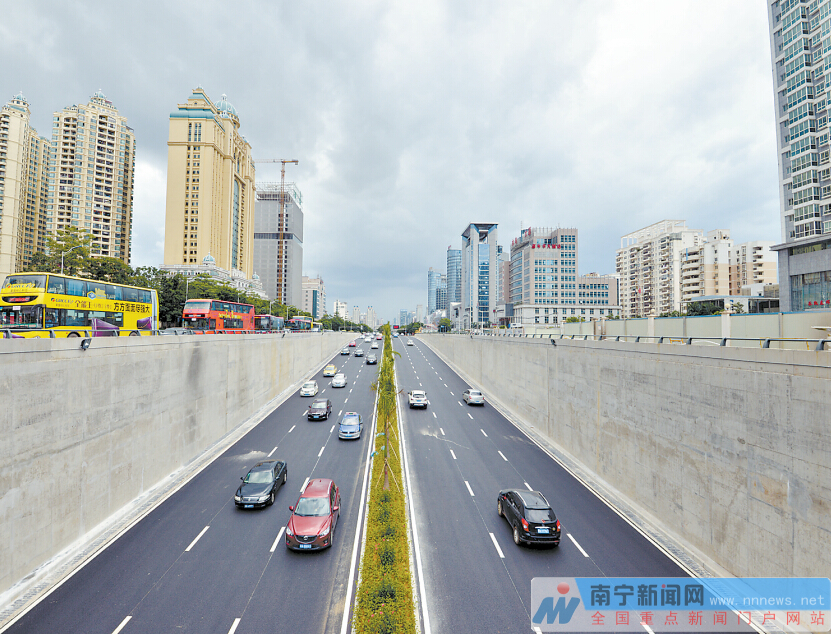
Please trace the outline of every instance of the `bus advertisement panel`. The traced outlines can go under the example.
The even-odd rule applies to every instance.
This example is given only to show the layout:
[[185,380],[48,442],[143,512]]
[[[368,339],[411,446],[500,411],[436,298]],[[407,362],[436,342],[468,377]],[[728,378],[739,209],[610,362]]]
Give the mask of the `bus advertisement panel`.
[[158,328],[158,300],[156,290],[120,284],[114,284],[66,275],[33,272],[8,275],[0,289],[0,329],[10,329],[13,337],[41,338],[53,336],[60,337],[149,335]]
[[284,330],[284,318],[282,317],[274,316],[265,314],[267,315],[255,315],[255,330],[260,331],[280,331]]
[[185,304],[183,311],[182,326],[191,329],[197,334],[214,333],[238,333],[254,331],[254,305],[222,301],[211,299],[188,299]]
[[307,331],[311,330],[312,324],[312,319],[305,317],[297,316],[290,319],[288,323],[290,331]]

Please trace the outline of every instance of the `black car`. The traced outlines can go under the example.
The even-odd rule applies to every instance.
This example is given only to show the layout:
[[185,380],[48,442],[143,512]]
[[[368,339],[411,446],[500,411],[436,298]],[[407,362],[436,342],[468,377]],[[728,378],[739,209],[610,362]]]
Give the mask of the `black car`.
[[559,546],[561,534],[561,526],[550,505],[541,492],[522,489],[507,489],[499,492],[497,507],[498,514],[506,519],[512,528],[514,541],[517,545],[524,544],[542,544],[554,546]]
[[243,482],[237,490],[234,497],[236,506],[242,508],[250,508],[263,507],[274,503],[277,490],[287,481],[287,465],[284,461],[268,460],[256,464],[247,475],[241,478]]
[[307,420],[324,420],[328,419],[331,413],[332,407],[331,401],[328,399],[316,399],[309,407],[307,414]]

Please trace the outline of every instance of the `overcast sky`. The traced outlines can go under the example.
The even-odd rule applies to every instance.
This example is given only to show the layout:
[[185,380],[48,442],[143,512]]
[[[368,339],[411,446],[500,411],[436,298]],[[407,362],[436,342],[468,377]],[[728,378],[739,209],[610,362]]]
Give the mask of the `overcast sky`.
[[[730,229],[735,240],[780,240],[775,128],[766,4],[757,0],[482,1],[342,2],[255,0],[236,2],[74,2],[1,0],[0,37],[2,102],[23,90],[39,133],[51,134],[51,112],[87,100],[100,87],[136,131],[137,148],[132,265],[160,265],[163,259],[168,117],[198,84],[217,102],[223,93],[236,108],[255,158],[299,159],[286,173],[303,192],[305,224],[303,273],[324,278],[329,313],[336,298],[362,309],[372,304],[382,319],[393,321],[401,309],[427,303],[427,267],[445,271],[446,247],[460,248],[462,231],[471,222],[498,222],[500,243],[508,245],[523,227],[576,227],[579,231],[579,272],[613,273],[621,236],[666,218],[686,220],[691,229]],[[279,181],[279,165],[259,165],[257,181]]]

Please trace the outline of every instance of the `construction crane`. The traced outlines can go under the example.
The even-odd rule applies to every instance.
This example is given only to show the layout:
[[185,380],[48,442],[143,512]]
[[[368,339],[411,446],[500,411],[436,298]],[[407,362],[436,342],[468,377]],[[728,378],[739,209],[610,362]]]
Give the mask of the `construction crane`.
[[280,210],[280,214],[278,220],[278,269],[277,296],[275,299],[286,306],[287,314],[286,319],[288,322],[288,303],[284,287],[284,271],[287,267],[283,261],[283,244],[286,236],[287,230],[286,195],[285,186],[285,168],[287,164],[299,164],[299,160],[273,159],[254,160],[255,163],[281,163]]

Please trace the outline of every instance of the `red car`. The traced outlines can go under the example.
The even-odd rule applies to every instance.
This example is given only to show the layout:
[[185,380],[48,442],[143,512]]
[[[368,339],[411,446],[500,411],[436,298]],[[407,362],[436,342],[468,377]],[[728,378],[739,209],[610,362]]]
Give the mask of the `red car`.
[[294,550],[318,550],[332,546],[334,533],[339,516],[340,497],[338,488],[331,479],[314,479],[309,482],[302,493],[296,505],[288,508],[293,511],[286,528],[286,548]]
[[349,347],[356,347],[356,343],[357,342],[353,341],[348,344]]

